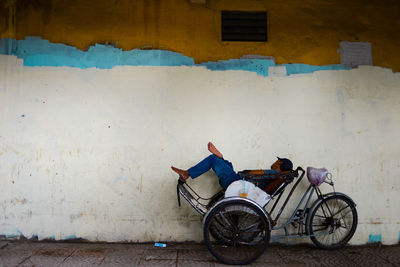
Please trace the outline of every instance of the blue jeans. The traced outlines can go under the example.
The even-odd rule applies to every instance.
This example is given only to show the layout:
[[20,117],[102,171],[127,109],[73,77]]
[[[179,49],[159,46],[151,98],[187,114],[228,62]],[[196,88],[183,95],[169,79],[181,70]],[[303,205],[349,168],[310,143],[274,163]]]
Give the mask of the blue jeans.
[[242,179],[234,170],[231,162],[220,158],[212,154],[194,166],[187,170],[189,174],[193,179],[201,175],[206,172],[212,168],[216,174],[219,178],[219,183],[224,190],[234,181]]

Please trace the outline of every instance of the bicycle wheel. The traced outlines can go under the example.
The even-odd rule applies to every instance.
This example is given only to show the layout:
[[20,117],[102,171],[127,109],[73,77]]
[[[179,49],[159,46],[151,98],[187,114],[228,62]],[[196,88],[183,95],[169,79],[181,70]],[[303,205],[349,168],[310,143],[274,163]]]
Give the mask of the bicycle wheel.
[[262,255],[268,245],[270,237],[270,221],[266,212],[260,207],[250,201],[245,199],[236,198],[234,199],[227,199],[222,201],[211,210],[205,219],[204,228],[204,239],[208,249],[221,263],[236,265],[248,264],[252,262]]
[[328,250],[336,249],[344,246],[353,236],[356,230],[358,217],[354,202],[344,194],[337,193],[322,199],[318,200],[311,209],[307,219],[307,233],[309,234],[312,241],[317,247]]

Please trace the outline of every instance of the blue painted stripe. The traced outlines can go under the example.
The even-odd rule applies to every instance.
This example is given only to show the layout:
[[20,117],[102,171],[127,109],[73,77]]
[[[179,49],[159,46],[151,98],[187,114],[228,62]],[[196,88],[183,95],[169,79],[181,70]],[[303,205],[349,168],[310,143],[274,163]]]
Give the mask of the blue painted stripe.
[[380,243],[382,239],[382,235],[380,234],[374,235],[370,234],[369,237],[369,241],[367,242],[372,243]]
[[51,43],[38,37],[27,37],[23,40],[7,39],[0,39],[0,54],[13,55],[24,60],[24,66],[62,66],[75,67],[84,69],[93,67],[103,69],[109,69],[115,66],[123,65],[138,66],[203,66],[208,69],[216,71],[237,70],[251,71],[263,76],[268,76],[268,68],[272,66],[285,66],[287,70],[287,75],[296,74],[309,73],[322,70],[339,70],[346,69],[341,64],[321,66],[316,66],[304,64],[291,64],[275,65],[274,60],[264,59],[237,59],[225,60],[195,64],[194,59],[175,52],[163,50],[144,50],[136,49],[127,51],[108,45],[97,44],[89,48],[87,52],[68,45]]
[[283,64],[280,66],[286,66],[287,74],[287,75],[296,74],[311,73],[316,71],[327,70],[340,70],[347,69],[341,64],[335,64],[331,65],[319,66],[303,64]]
[[53,44],[38,37],[26,37],[25,40],[2,39],[0,43],[0,53],[4,54],[15,55],[19,58],[24,59],[24,66],[65,66],[83,68],[89,68],[94,67],[102,69],[108,69],[120,65],[145,66],[171,66],[194,65],[193,59],[174,52],[161,50],[140,50],[136,49],[129,51],[123,51],[121,49],[110,46],[98,44],[89,48],[88,51],[82,51],[74,47],[61,44]]
[[5,237],[8,238],[15,238],[20,236],[21,235],[13,234],[5,234]]
[[255,72],[259,74],[259,75],[268,76],[268,68],[275,65],[274,60],[252,59],[231,59],[231,60],[212,62],[200,63],[199,66],[205,66],[207,69],[220,71],[229,70],[242,70]]
[[77,239],[76,235],[69,235],[67,236],[66,236],[64,240]]

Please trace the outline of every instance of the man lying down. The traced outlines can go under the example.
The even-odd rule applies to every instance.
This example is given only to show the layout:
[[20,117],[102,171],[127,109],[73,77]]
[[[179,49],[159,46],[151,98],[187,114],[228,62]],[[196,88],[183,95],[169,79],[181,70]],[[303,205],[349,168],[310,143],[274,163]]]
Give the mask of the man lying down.
[[247,193],[247,197],[255,201],[263,207],[268,202],[270,198],[268,194],[272,192],[282,181],[278,179],[267,181],[267,179],[263,182],[258,183],[258,187],[256,187],[251,183],[242,181],[240,174],[244,175],[262,175],[265,177],[283,173],[288,173],[292,170],[293,166],[292,162],[288,159],[284,158],[280,158],[271,165],[271,169],[267,170],[249,170],[238,173],[235,172],[232,163],[225,159],[220,151],[210,142],[208,144],[208,150],[212,153],[210,155],[195,165],[186,170],[181,169],[171,166],[172,170],[179,174],[180,180],[185,181],[190,177],[193,179],[203,174],[211,169],[214,171],[219,179],[219,183],[225,192],[225,197],[238,196],[242,193]]

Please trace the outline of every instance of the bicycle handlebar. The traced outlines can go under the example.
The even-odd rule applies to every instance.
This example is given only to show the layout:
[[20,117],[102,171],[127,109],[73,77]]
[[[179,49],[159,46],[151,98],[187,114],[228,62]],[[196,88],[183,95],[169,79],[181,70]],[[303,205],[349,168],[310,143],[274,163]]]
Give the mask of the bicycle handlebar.
[[303,175],[304,171],[305,173],[304,168],[303,170],[300,166],[298,167],[297,168],[297,169],[291,171],[289,177],[293,176],[293,178],[296,177],[300,176],[299,175],[299,173],[297,172],[301,171]]

